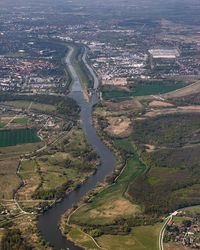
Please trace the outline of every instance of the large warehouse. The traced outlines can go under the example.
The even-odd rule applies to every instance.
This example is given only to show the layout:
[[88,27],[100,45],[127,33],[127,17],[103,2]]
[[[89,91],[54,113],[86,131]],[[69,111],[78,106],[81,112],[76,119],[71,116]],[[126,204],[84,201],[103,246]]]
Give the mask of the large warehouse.
[[152,56],[153,59],[174,59],[180,56],[180,53],[178,49],[151,49],[147,52],[149,52],[150,56]]
[[171,67],[175,68],[176,60],[180,55],[180,51],[177,49],[152,49],[148,50],[150,62],[150,65],[151,69],[156,68],[161,68],[166,69]]

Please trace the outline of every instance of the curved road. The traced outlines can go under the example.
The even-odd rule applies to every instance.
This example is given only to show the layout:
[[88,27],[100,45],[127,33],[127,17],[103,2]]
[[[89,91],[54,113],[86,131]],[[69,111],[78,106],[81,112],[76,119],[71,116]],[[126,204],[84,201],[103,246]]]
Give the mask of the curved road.
[[165,220],[165,222],[161,229],[159,236],[159,250],[164,250],[163,242],[165,230],[167,225],[172,219],[173,218],[172,214],[168,216]]
[[109,148],[102,142],[98,135],[96,130],[92,124],[92,111],[93,105],[97,103],[98,99],[96,91],[98,87],[99,83],[97,78],[91,67],[88,64],[86,60],[86,50],[83,57],[83,59],[87,68],[93,73],[94,81],[94,92],[89,103],[84,98],[84,97],[80,81],[77,73],[72,63],[72,59],[74,51],[73,47],[69,45],[69,50],[68,54],[65,59],[65,61],[72,77],[73,84],[72,84],[70,96],[72,98],[77,102],[81,109],[80,115],[81,125],[82,128],[88,141],[97,152],[101,159],[101,164],[98,168],[95,174],[89,177],[85,183],[77,190],[71,192],[63,201],[52,208],[45,213],[39,216],[38,227],[41,233],[45,240],[49,242],[56,250],[64,249],[79,250],[83,248],[75,246],[74,243],[68,240],[62,236],[61,232],[58,227],[60,220],[61,216],[65,213],[66,210],[72,208],[74,204],[78,203],[83,196],[89,191],[95,187],[98,182],[102,182],[107,175],[114,170],[116,163],[115,155],[111,152]]

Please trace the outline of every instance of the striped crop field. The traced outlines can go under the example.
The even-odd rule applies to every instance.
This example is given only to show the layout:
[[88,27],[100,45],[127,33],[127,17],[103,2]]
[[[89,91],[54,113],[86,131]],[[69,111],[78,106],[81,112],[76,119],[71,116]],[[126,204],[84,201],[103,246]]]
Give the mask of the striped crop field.
[[0,130],[0,147],[4,147],[13,146],[20,144],[31,143],[35,143],[40,141],[39,137],[37,135],[37,130],[34,128],[24,128],[22,129],[16,129],[4,130]]

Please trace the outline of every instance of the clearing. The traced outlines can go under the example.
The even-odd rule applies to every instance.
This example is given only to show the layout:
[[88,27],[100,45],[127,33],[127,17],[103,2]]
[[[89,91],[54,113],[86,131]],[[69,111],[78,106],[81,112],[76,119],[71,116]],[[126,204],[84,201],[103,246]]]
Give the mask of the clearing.
[[173,107],[174,105],[168,102],[157,101],[155,100],[149,103],[150,108],[151,107]]
[[107,117],[107,118],[109,124],[107,128],[105,130],[108,134],[112,136],[123,137],[127,137],[131,134],[132,130],[132,125],[131,121],[128,117],[122,116],[118,117]]

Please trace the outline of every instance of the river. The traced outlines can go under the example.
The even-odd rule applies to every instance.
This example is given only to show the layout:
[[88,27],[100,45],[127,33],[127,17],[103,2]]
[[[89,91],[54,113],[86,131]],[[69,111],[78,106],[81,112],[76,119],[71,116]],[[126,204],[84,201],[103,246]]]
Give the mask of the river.
[[80,123],[83,130],[86,138],[91,145],[95,149],[101,160],[101,164],[95,174],[89,177],[85,183],[77,190],[73,191],[64,198],[61,203],[50,209],[39,217],[38,227],[44,239],[50,243],[54,248],[56,250],[65,249],[78,250],[83,249],[79,247],[74,245],[74,243],[68,240],[62,236],[61,232],[58,227],[61,217],[68,209],[72,208],[74,204],[77,204],[84,195],[89,191],[95,187],[98,182],[102,182],[106,176],[114,170],[116,163],[116,159],[114,153],[103,143],[98,135],[96,130],[93,126],[92,121],[92,111],[93,105],[98,102],[97,92],[96,91],[98,87],[99,83],[98,79],[96,75],[93,70],[87,62],[86,57],[86,49],[83,56],[83,60],[94,79],[94,90],[91,99],[88,103],[84,98],[82,87],[77,73],[71,61],[75,49],[71,46],[69,46],[69,51],[65,59],[65,61],[70,72],[72,77],[72,84],[71,91],[69,95],[72,98],[77,102],[81,109],[80,114]]

